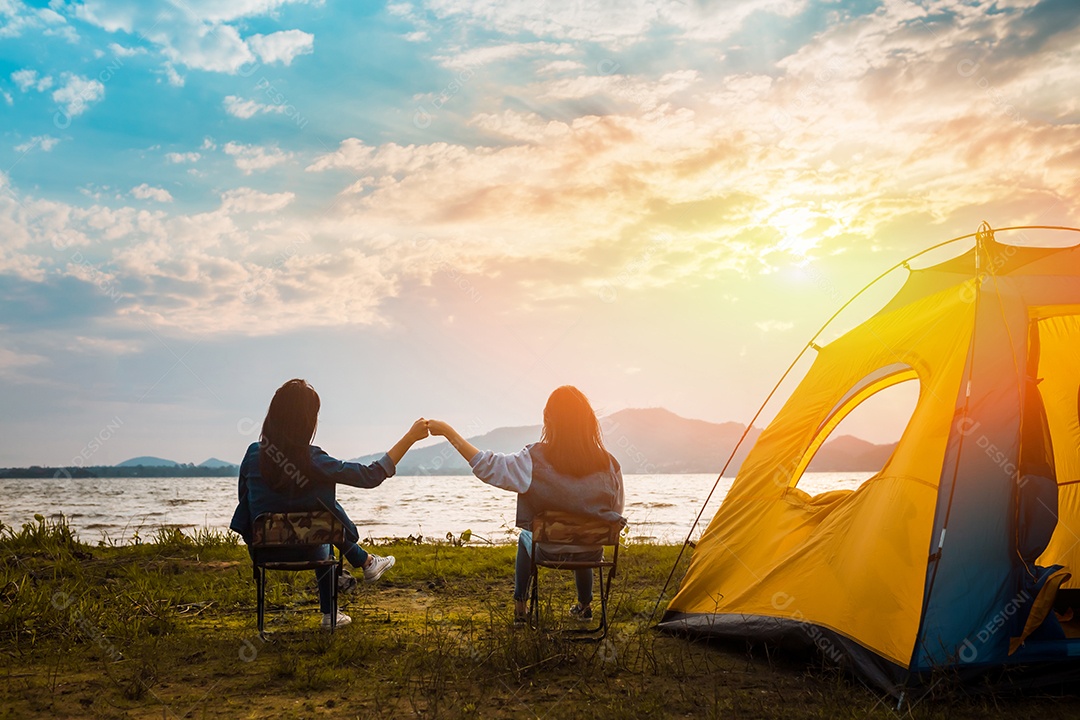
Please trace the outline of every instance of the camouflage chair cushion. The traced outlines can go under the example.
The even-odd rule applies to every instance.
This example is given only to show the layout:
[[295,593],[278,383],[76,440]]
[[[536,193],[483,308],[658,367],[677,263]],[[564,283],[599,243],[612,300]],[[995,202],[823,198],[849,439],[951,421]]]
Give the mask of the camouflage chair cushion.
[[564,545],[614,545],[618,544],[622,529],[625,525],[625,519],[610,521],[563,511],[545,511],[537,515],[532,524],[533,538],[534,542]]
[[307,545],[340,544],[345,543],[345,531],[342,522],[328,511],[306,511],[287,513],[263,513],[253,523],[252,545],[261,547]]

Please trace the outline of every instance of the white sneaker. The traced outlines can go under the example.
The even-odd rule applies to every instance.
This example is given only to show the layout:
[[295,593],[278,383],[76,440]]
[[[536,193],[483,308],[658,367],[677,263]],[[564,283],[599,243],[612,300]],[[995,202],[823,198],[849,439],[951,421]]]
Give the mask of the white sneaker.
[[363,570],[365,581],[369,582],[373,582],[377,580],[389,569],[394,566],[396,561],[394,556],[379,556],[372,554],[369,557],[369,562],[365,566]]
[[[341,627],[351,623],[351,617],[343,613],[339,610],[337,614],[336,626]],[[323,614],[321,625],[323,629],[330,629],[332,625],[332,615],[329,613]]]

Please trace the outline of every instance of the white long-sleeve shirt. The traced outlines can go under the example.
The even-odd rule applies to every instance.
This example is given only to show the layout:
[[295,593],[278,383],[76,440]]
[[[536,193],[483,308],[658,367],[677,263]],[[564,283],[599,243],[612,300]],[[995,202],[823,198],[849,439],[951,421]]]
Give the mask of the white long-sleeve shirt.
[[[480,451],[470,459],[469,463],[475,476],[486,484],[520,494],[527,492],[532,484],[533,461],[530,452],[531,447],[527,446],[515,454],[498,453],[488,450]],[[554,554],[589,552],[602,550],[602,546],[588,545],[558,545],[549,543],[543,547],[546,552]]]
[[487,484],[520,494],[527,492],[532,482],[533,463],[528,446],[514,454],[497,453],[489,450],[480,451],[470,459],[469,463],[475,476]]

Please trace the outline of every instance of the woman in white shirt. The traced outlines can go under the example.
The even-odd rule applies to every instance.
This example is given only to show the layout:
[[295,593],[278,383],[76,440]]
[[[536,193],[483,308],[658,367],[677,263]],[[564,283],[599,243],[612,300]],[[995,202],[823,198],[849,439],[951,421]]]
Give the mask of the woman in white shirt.
[[[431,435],[444,436],[469,463],[476,477],[488,484],[517,493],[516,526],[521,528],[515,570],[515,621],[524,622],[532,568],[531,556],[532,542],[531,524],[536,514],[548,510],[568,511],[609,521],[620,521],[624,503],[623,481],[619,464],[605,449],[597,417],[585,395],[574,386],[562,386],[553,391],[545,405],[543,430],[540,442],[528,445],[516,454],[504,454],[476,448],[445,422],[430,419],[426,424]],[[579,603],[571,608],[571,614],[581,619],[591,619],[593,573],[591,569],[574,570]],[[558,555],[560,559],[593,559],[600,550],[579,550],[565,547]]]

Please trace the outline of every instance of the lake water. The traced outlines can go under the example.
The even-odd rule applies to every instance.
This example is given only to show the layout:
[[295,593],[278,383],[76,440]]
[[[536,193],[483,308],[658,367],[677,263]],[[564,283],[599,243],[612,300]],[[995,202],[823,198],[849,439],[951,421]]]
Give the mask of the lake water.
[[[95,543],[103,539],[120,544],[130,542],[135,533],[148,540],[161,526],[226,530],[236,503],[236,479],[220,478],[178,478],[0,479],[0,522],[15,527],[32,520],[36,512],[55,519],[62,513],[84,542]],[[471,530],[475,538],[501,543],[514,541],[515,495],[486,485],[471,476],[403,476],[389,479],[372,491],[338,485],[337,498],[360,530],[361,538],[384,538],[422,535],[428,539],[445,539],[446,534]],[[716,475],[629,475],[625,477],[626,505],[624,514],[630,522],[631,539],[681,544],[715,481]],[[812,494],[838,489],[854,489],[873,473],[806,473],[798,487]],[[722,479],[693,536],[699,537],[730,487],[732,478]]]

